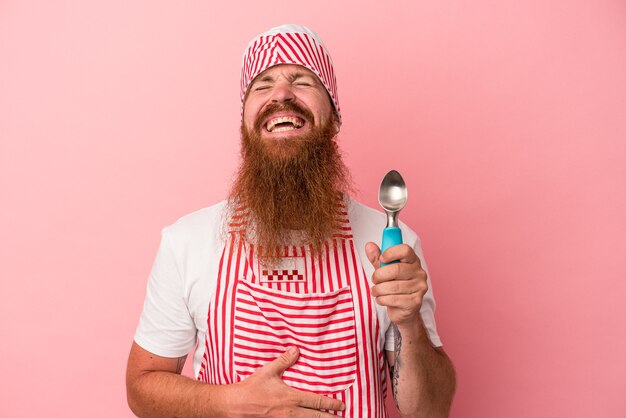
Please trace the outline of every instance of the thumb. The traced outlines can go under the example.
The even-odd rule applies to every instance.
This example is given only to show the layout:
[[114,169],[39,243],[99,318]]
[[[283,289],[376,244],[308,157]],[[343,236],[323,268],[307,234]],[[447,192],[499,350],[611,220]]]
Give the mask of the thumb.
[[274,360],[272,362],[268,363],[262,368],[268,373],[273,374],[281,377],[285,370],[294,365],[299,357],[299,351],[297,347],[291,346],[284,352]]
[[380,267],[380,257],[381,253],[380,249],[376,244],[372,242],[368,242],[365,247],[366,254],[371,264],[377,269]]

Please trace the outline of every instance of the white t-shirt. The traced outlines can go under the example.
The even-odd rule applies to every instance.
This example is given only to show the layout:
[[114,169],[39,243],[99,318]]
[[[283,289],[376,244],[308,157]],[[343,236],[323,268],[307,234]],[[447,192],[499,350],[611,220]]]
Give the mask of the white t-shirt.
[[[186,215],[173,224],[163,229],[160,246],[150,274],[143,310],[135,336],[135,342],[146,350],[160,356],[174,358],[184,356],[196,347],[193,358],[194,374],[198,374],[205,347],[209,302],[215,292],[219,261],[225,241],[224,229],[226,201],[217,204]],[[365,253],[365,244],[370,241],[379,243],[386,220],[386,215],[351,199],[347,207],[355,243],[361,263],[370,282],[374,270]],[[435,302],[429,277],[428,283],[429,288],[422,301],[421,314],[432,344],[436,346],[442,345],[436,330],[434,315]],[[394,346],[393,336],[386,308],[374,303],[381,332],[379,345],[392,352]],[[418,236],[404,224],[400,223],[404,242],[412,246],[420,259],[423,269],[428,272]]]

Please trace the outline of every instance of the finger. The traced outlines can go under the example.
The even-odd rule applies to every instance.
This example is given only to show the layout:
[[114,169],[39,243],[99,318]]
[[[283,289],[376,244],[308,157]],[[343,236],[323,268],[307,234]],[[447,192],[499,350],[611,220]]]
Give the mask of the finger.
[[302,407],[311,409],[320,410],[325,410],[342,411],[345,409],[345,405],[340,400],[320,395],[310,392],[301,391],[296,389],[292,389],[298,392],[298,396],[299,400],[298,405]]
[[261,373],[267,373],[279,376],[282,376],[285,370],[295,364],[299,356],[299,351],[297,347],[291,346],[284,352],[274,360],[268,363],[262,367],[259,371]]
[[376,284],[388,281],[399,280],[410,280],[414,279],[425,280],[427,276],[426,272],[414,264],[411,264],[399,262],[400,263],[392,263],[375,270],[372,276],[372,282]]
[[375,301],[378,305],[401,310],[410,311],[416,310],[416,309],[421,307],[423,295],[418,292],[406,295],[387,295],[376,297]]
[[298,407],[295,412],[296,415],[292,415],[299,418],[337,418],[337,415],[324,412],[320,410],[310,409],[308,408]]
[[337,415],[324,412],[320,410],[317,410],[305,408],[298,408],[298,409],[295,416],[305,418],[337,418]]
[[368,242],[365,247],[366,254],[371,264],[377,269],[380,267],[380,259],[379,261],[380,253],[380,248],[376,244],[372,242]]
[[412,279],[414,280],[393,280],[380,283],[372,287],[371,292],[372,296],[376,297],[388,295],[394,295],[418,293],[425,294],[428,288],[426,281],[424,280]]
[[421,263],[415,252],[412,247],[406,244],[399,244],[388,248],[380,256],[380,262],[385,263],[390,263],[396,261],[407,263],[418,263],[421,267]]

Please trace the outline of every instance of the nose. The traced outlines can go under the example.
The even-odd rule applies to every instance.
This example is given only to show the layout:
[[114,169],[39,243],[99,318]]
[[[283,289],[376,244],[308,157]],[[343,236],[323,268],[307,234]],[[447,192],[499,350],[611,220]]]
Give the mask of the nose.
[[295,100],[295,96],[290,84],[286,83],[279,83],[274,86],[272,93],[271,100],[273,102],[281,102],[279,103]]

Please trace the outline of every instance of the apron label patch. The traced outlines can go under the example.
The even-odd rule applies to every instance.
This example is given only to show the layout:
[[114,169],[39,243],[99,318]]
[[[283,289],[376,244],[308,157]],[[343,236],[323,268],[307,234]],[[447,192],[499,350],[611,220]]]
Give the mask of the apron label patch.
[[260,268],[260,272],[259,279],[261,283],[299,283],[306,282],[306,271],[305,258],[300,256],[283,257],[278,266],[271,269],[264,268]]

